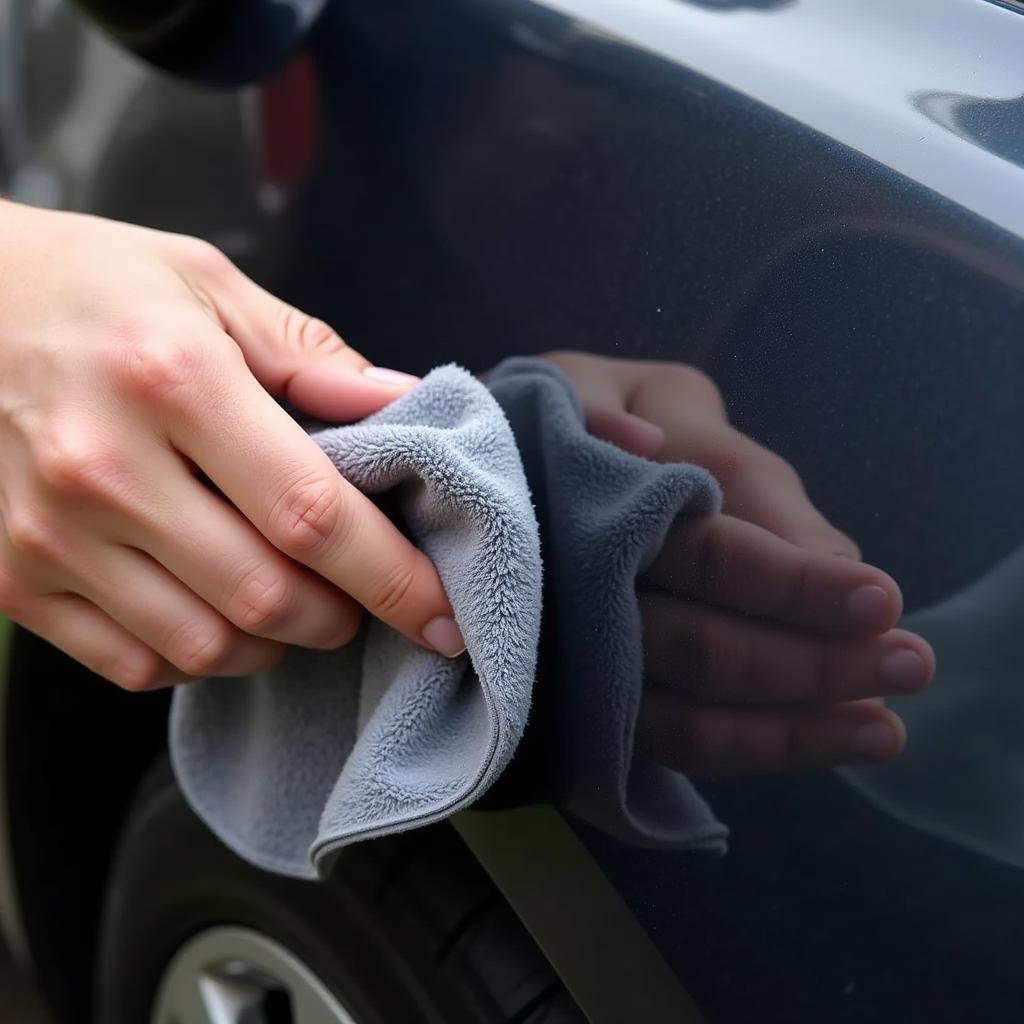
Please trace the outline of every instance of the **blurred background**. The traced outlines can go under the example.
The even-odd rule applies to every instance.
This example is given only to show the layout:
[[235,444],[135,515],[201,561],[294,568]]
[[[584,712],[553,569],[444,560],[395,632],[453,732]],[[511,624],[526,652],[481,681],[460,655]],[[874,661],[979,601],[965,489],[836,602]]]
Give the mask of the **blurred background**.
[[4,945],[0,942],[0,1006],[3,1006],[2,1017],[5,1024],[50,1024],[50,1019],[28,980],[19,975]]

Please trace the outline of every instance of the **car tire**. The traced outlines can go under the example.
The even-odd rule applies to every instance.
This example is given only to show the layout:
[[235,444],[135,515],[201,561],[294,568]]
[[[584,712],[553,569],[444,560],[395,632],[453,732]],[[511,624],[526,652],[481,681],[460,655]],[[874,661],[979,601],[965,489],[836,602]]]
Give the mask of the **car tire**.
[[[165,761],[143,783],[125,824],[107,888],[97,965],[97,1020],[105,1024],[156,1024],[159,992],[165,991],[186,950],[202,943],[204,936],[247,936],[291,958],[329,992],[345,1012],[326,1019],[371,1024],[583,1024],[586,1020],[527,932],[451,827],[444,824],[347,848],[330,878],[322,882],[297,881],[262,871],[239,859],[212,835],[187,806]],[[288,1007],[288,984],[266,979],[262,962],[254,969],[266,990],[266,1001],[229,1019],[270,1024],[303,1024],[302,1013]],[[247,956],[229,951],[218,959],[238,975]]]

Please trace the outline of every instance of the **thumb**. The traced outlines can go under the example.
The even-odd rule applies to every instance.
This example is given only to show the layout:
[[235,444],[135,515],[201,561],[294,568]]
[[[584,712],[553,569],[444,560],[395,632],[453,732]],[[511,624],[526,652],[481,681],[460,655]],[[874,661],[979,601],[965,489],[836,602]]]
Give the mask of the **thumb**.
[[631,453],[654,461],[665,445],[666,435],[663,428],[626,410],[597,406],[585,406],[584,410],[587,429],[591,434]]
[[242,351],[250,370],[270,395],[283,396],[301,410],[328,422],[360,420],[385,406],[418,383],[419,377],[373,365],[326,323],[308,315],[262,289],[240,272],[225,302],[215,303],[225,329]]
[[655,460],[666,442],[666,432],[659,424],[630,412],[627,406],[628,393],[636,388],[629,375],[639,365],[620,360],[613,360],[571,351],[547,352],[543,357],[561,369],[570,379],[583,405],[587,429],[593,435],[636,455]]

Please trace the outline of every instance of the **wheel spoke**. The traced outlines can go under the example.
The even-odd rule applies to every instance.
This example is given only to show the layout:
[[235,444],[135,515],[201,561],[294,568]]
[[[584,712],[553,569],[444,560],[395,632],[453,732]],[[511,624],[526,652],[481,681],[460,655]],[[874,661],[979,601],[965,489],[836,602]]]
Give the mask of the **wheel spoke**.
[[249,929],[219,926],[195,936],[183,946],[169,964],[160,986],[150,1024],[276,1024],[280,1021],[290,1024],[356,1024],[355,1020],[330,992],[297,957],[272,940]]
[[199,992],[211,1024],[264,1024],[262,1010],[268,990],[262,985],[244,980],[208,975],[199,978]]
[[159,996],[153,1018],[153,1024],[219,1024],[208,1012],[206,1003],[194,979],[183,979],[178,983],[164,986]]

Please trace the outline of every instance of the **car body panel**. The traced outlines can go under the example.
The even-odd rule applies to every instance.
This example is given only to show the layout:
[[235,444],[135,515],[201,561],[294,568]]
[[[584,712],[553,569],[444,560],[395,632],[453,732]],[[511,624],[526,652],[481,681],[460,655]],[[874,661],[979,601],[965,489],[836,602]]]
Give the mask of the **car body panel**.
[[[705,6],[673,0],[637,0],[627,5],[608,0],[551,0],[547,5],[579,21],[582,32],[595,25],[619,39],[736,90],[929,189],[1017,235],[1024,236],[1024,204],[1006,202],[1024,184],[1024,159],[1009,160],[970,135],[956,121],[955,102],[1019,103],[1024,90],[1024,70],[1019,62],[1021,31],[1018,12],[971,0],[956,0],[938,6],[925,0],[906,0],[898,4],[869,0],[856,4],[821,2],[778,3]],[[955,109],[940,104],[939,97],[949,97]]]
[[[9,184],[16,195],[207,236],[275,292],[331,322],[379,363],[421,372],[442,357],[482,370],[504,356],[572,346],[609,355],[689,361],[706,369],[723,388],[734,423],[796,465],[817,505],[902,583],[910,611],[931,608],[965,588],[1020,545],[1022,387],[1024,291],[1023,16],[1009,5],[970,0],[839,3],[828,0],[546,0],[335,0],[312,27],[303,56],[317,76],[315,153],[298,181],[268,181],[258,87],[217,93],[154,73],[55,5],[35,4],[25,22],[28,60],[63,52],[69,77],[24,98],[26,128]],[[576,847],[589,857],[710,1020],[915,1020],[1010,1019],[1022,996],[1010,950],[1020,947],[1020,885],[1012,868],[884,813],[836,777],[705,782],[701,787],[734,830],[733,849],[721,862],[629,848],[575,822]],[[568,983],[575,968],[551,919],[551,893],[510,880],[482,825],[464,834]],[[622,944],[599,963],[607,978],[627,985]],[[551,851],[538,831],[531,852],[540,864]],[[517,818],[490,814],[496,836]]]

